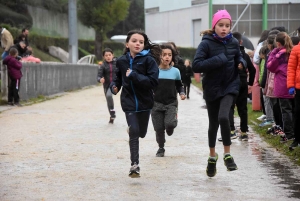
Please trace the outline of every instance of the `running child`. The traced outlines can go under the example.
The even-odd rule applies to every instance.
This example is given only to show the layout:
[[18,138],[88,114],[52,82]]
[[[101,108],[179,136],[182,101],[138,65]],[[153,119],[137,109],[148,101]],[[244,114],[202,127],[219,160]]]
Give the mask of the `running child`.
[[178,121],[177,118],[178,102],[177,97],[177,93],[179,93],[181,100],[185,100],[185,95],[183,85],[181,81],[180,71],[176,68],[171,65],[173,61],[175,64],[175,51],[170,45],[166,44],[160,46],[162,50],[161,62],[159,66],[159,83],[154,92],[154,105],[151,113],[152,121],[156,135],[156,140],[158,144],[159,148],[156,154],[157,157],[163,157],[165,152],[164,145],[166,141],[165,138],[165,130],[170,137],[173,133]]
[[158,84],[158,80],[159,70],[158,65],[160,62],[160,56],[161,50],[159,46],[160,45],[152,44],[147,35],[143,31],[137,30],[133,30],[128,32],[126,40],[126,47],[123,55],[117,59],[116,68],[117,66],[116,77],[110,85],[111,90],[113,94],[117,94],[122,88],[121,99],[121,103],[122,109],[125,113],[128,126],[127,131],[129,135],[129,142],[131,158],[131,167],[128,175],[133,178],[140,176],[139,157],[139,137],[143,138],[146,136],[150,115],[154,102],[153,91]]
[[230,31],[232,23],[230,14],[225,10],[220,10],[214,14],[212,21],[212,29],[201,32],[203,36],[202,41],[199,45],[192,65],[192,68],[195,73],[203,73],[204,75],[202,82],[204,98],[206,102],[209,121],[208,138],[209,149],[210,151],[206,173],[209,177],[213,177],[217,174],[216,165],[219,156],[215,151],[216,139],[218,129],[220,125],[222,140],[224,147],[224,155],[223,159],[228,171],[233,171],[238,169],[230,152],[231,139],[230,134],[229,113],[232,104],[239,91],[240,80],[238,70],[246,67],[245,61],[244,61],[240,52],[239,42],[233,37]]
[[116,59],[114,58],[113,51],[109,48],[105,48],[102,54],[103,54],[104,61],[98,70],[98,74],[97,81],[102,83],[103,85],[104,93],[106,98],[108,110],[110,115],[109,123],[113,124],[114,120],[116,117],[114,107],[114,103],[111,90],[108,90],[111,83],[112,82],[115,75],[116,67]]

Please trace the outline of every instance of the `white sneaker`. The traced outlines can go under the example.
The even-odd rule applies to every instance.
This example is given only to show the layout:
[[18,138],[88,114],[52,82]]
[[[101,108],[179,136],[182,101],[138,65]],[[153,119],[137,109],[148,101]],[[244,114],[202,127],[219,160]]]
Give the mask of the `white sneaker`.
[[262,121],[266,118],[266,115],[262,114],[264,115],[261,115],[261,116],[257,118],[257,120]]

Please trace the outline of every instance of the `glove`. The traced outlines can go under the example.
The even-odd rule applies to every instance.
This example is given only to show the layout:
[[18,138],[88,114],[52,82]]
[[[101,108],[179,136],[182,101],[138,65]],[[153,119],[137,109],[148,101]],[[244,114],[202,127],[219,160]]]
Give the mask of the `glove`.
[[289,94],[292,95],[296,94],[295,93],[295,88],[293,87],[292,86],[289,90]]

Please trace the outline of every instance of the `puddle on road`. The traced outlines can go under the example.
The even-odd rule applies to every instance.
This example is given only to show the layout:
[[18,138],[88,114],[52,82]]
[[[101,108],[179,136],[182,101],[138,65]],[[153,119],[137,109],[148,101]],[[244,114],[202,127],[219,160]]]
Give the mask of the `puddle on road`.
[[253,140],[249,141],[249,147],[251,148],[252,152],[253,155],[256,156],[257,160],[262,163],[262,165],[266,167],[267,171],[272,177],[276,177],[280,181],[276,182],[282,188],[283,188],[288,191],[288,197],[291,198],[299,198],[300,196],[300,180],[299,167],[291,162],[287,161],[287,158],[281,158],[285,156],[281,155],[277,157],[273,150],[263,149],[257,149],[258,143],[262,140],[258,137],[254,137]]

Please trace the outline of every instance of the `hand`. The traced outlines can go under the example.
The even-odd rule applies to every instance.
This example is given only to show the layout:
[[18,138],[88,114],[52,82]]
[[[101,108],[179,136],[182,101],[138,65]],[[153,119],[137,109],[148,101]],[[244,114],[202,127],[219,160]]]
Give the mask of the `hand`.
[[238,68],[239,70],[243,70],[243,66],[242,63],[239,63]]
[[106,81],[105,80],[104,78],[101,78],[100,81],[102,84]]
[[118,93],[118,88],[115,86],[112,87],[112,88],[115,94]]
[[180,96],[181,100],[185,100],[186,98],[187,97],[183,94],[181,95]]
[[295,93],[295,88],[293,87],[292,86],[289,90],[289,94],[292,95],[296,94]]
[[128,68],[128,71],[127,69],[126,73],[127,78],[129,75],[132,71],[132,70]]

